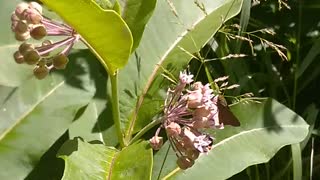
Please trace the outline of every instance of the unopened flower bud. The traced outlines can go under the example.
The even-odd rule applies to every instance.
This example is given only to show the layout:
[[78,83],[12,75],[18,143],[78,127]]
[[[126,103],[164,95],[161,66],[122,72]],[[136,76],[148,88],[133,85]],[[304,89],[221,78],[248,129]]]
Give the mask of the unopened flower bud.
[[46,77],[48,75],[49,71],[48,67],[44,65],[45,66],[36,66],[34,70],[33,71],[34,74],[37,79],[42,79]]
[[50,44],[54,43],[50,40],[45,40],[42,42],[42,46],[52,45]]
[[152,149],[157,150],[158,150],[162,147],[163,143],[163,138],[158,136],[153,136],[155,137],[152,137],[149,141],[152,148]]
[[34,50],[29,50],[31,51],[27,51],[24,56],[25,62],[30,65],[36,64],[40,59],[40,55],[39,55],[38,51]]
[[11,28],[12,32],[16,32],[16,27],[18,23],[18,21],[12,21],[11,26]]
[[20,33],[24,33],[28,31],[28,25],[24,22],[20,20],[21,21],[18,21],[15,27],[14,31]]
[[[44,40],[42,43],[42,47],[45,46],[51,45],[53,42],[50,40]],[[50,54],[50,52],[48,52],[44,54],[41,55],[44,56],[49,56]]]
[[12,13],[11,17],[11,21],[14,22],[15,21],[19,21],[20,20],[18,16],[14,13]]
[[29,7],[34,9],[37,10],[41,15],[42,13],[42,7],[39,3],[35,2],[30,2],[29,5]]
[[203,84],[199,81],[197,82],[195,82],[192,87],[194,91],[195,90],[201,90],[203,88]]
[[194,162],[194,160],[189,159],[185,156],[180,156],[177,161],[177,165],[178,165],[180,169],[184,170],[189,168],[193,166]]
[[194,147],[194,138],[195,140],[197,136],[189,129],[191,128],[184,128],[181,134],[181,138],[185,149],[193,149]]
[[20,64],[24,62],[24,58],[22,54],[18,51],[17,50],[14,54],[14,59],[16,63]]
[[21,3],[19,3],[16,7],[15,12],[16,16],[20,18],[22,20],[24,20],[25,19],[23,13],[25,10],[29,8],[29,5],[27,3],[23,2]]
[[43,17],[41,15],[36,9],[26,9],[25,11],[24,9],[23,15],[25,19],[30,24],[39,24],[42,20]]
[[[193,121],[194,120],[192,124],[192,127],[196,129],[209,128],[210,128],[210,121],[209,123],[208,118],[204,117],[196,117],[198,118],[193,117]],[[214,123],[213,120],[212,122]]]
[[200,153],[198,150],[194,149],[188,149],[186,152],[186,157],[187,155],[188,159],[193,160],[195,160],[199,157]]
[[46,36],[47,34],[46,28],[42,25],[38,25],[34,26],[30,33],[31,37],[37,40],[39,40]]
[[38,63],[37,65],[40,66],[44,66],[48,63],[47,62],[45,58],[42,58]]
[[168,136],[177,136],[181,133],[181,129],[180,125],[174,122],[169,122],[171,123],[167,126],[166,127],[166,131]]
[[32,44],[26,42],[22,43],[19,47],[19,52],[23,55],[25,55],[26,52],[34,49],[34,48],[33,44]]
[[202,105],[202,99],[203,95],[201,91],[202,90],[197,90],[193,91],[189,91],[188,98],[188,108],[197,108]]
[[65,69],[66,66],[68,62],[69,61],[67,56],[65,54],[61,53],[62,54],[59,54],[53,58],[53,66],[57,69]]
[[210,115],[211,111],[208,107],[203,107],[195,109],[193,113],[193,117],[206,117]]
[[30,38],[30,34],[28,30],[27,32],[23,33],[15,32],[15,39],[19,41],[24,41]]

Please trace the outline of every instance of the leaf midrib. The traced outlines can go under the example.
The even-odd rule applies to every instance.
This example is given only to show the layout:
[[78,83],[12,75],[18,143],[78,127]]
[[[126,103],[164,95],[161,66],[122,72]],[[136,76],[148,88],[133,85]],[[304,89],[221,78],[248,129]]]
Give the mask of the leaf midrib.
[[51,90],[40,99],[32,106],[31,105],[30,109],[20,116],[16,122],[15,120],[15,123],[10,127],[5,130],[4,133],[1,134],[0,138],[0,142],[4,139],[6,135],[10,133],[13,129],[21,123],[23,119],[27,116],[41,103],[48,97],[53,93],[60,87],[65,83],[65,80],[64,80],[58,84]]
[[[277,127],[279,126],[271,126],[269,127],[257,128],[244,131],[242,131],[239,133],[233,135],[219,142],[213,146],[213,149],[219,146],[221,146],[225,144],[229,141],[230,141],[235,138],[246,134],[253,133],[256,131],[262,131],[270,128]],[[280,125],[280,127],[285,128],[301,128],[303,129],[308,128],[308,125]],[[167,179],[169,178],[180,171],[182,170],[180,168],[176,168],[166,175],[163,179]]]

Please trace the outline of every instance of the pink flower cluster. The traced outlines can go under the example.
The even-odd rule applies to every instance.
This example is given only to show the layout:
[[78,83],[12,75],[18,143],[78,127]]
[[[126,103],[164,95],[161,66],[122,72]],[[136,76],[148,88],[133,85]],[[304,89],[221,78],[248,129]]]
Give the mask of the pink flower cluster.
[[[75,32],[73,28],[65,24],[54,21],[42,15],[42,9],[41,5],[35,2],[26,3],[22,2],[16,6],[16,8],[11,17],[11,28],[15,35],[16,40],[24,42],[19,46],[19,50],[14,53],[14,58],[16,62],[20,64],[24,63],[35,66],[34,70],[34,74],[38,79],[42,79],[47,76],[47,75],[52,68],[59,69],[64,69],[68,62],[67,56],[74,44],[74,43],[78,41],[81,36]],[[40,40],[47,36],[65,36],[67,37],[57,42],[53,42],[50,40],[46,40],[42,41],[41,45],[36,45],[26,42],[28,39],[32,38],[35,40]],[[58,54],[55,50],[59,49],[63,46],[62,50],[58,50]]]
[[181,169],[186,169],[192,166],[201,153],[208,153],[212,147],[214,138],[209,135],[202,132],[203,129],[210,128],[217,128],[222,129],[224,125],[219,119],[219,111],[218,107],[219,99],[219,95],[214,95],[212,90],[209,84],[204,85],[200,82],[193,83],[193,75],[181,71],[179,79],[181,79],[174,89],[169,89],[167,93],[167,98],[165,101],[164,115],[162,125],[157,131],[154,137],[150,138],[150,143],[153,149],[156,150],[160,149],[163,143],[162,137],[158,136],[161,128],[165,129],[168,139],[176,153],[178,158],[177,163]]

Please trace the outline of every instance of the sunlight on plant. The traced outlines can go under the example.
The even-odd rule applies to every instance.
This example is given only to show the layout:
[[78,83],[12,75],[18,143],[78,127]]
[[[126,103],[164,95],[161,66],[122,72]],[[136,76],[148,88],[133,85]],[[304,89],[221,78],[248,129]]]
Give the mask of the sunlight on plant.
[[[320,71],[316,70],[319,42],[318,36],[311,36],[310,32],[320,32],[319,27],[308,12],[315,12],[308,8],[312,3],[281,0],[265,1],[224,0],[218,1],[200,0],[76,0],[29,2],[18,0],[1,2],[0,10],[4,16],[0,16],[1,24],[12,24],[0,30],[0,53],[3,64],[0,68],[0,158],[1,164],[0,179],[60,179],[64,180],[85,179],[139,179],[143,180],[160,179],[277,179],[310,179],[319,177],[319,156],[317,150],[319,103],[314,100],[318,96],[316,83],[320,76]],[[303,24],[306,19],[310,23]]]

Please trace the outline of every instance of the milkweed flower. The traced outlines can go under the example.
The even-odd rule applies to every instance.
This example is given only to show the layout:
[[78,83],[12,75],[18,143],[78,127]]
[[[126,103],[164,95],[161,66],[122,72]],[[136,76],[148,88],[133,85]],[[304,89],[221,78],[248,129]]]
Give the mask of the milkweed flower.
[[203,130],[208,128],[219,129],[225,128],[223,122],[219,120],[219,111],[218,107],[219,99],[219,95],[214,95],[212,90],[209,84],[204,85],[200,82],[193,82],[193,75],[185,71],[180,72],[178,84],[172,89],[169,88],[167,92],[167,97],[164,104],[164,108],[162,124],[158,129],[154,137],[150,138],[150,144],[154,150],[158,150],[163,143],[159,141],[159,133],[161,128],[164,128],[169,141],[177,156],[177,165],[182,169],[186,169],[192,166],[200,154],[206,154],[212,149],[214,138],[208,134],[202,132]]
[[[23,63],[34,66],[34,74],[36,78],[41,79],[46,77],[51,69],[64,69],[69,61],[67,57],[75,42],[76,42],[80,39],[80,35],[76,33],[74,29],[67,25],[50,19],[42,15],[42,9],[41,5],[35,2],[26,3],[22,2],[16,6],[15,10],[11,16],[11,29],[15,34],[15,39],[22,42],[17,51],[13,55],[16,62],[20,64]],[[43,40],[42,39],[49,36],[60,36],[65,38],[56,42],[47,39]],[[32,44],[26,41],[31,39],[43,41],[38,45]]]

